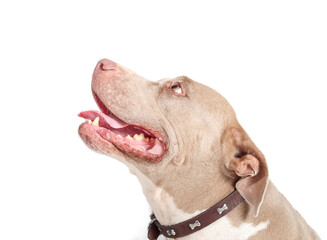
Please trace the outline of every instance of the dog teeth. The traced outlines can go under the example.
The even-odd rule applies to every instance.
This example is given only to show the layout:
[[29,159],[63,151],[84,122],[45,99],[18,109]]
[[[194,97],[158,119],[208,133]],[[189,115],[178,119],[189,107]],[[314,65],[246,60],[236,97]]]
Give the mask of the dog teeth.
[[89,124],[95,125],[93,126],[99,127],[99,122],[100,118],[98,117],[97,117],[93,120],[95,121],[93,121],[89,119],[88,119],[85,121]]
[[133,137],[134,139],[138,141],[142,141],[149,142],[149,138],[145,138],[144,134],[142,132],[141,134],[137,135],[139,134],[135,134]]
[[96,117],[92,123],[93,125],[99,127],[99,117]]
[[147,137],[145,137],[143,133],[139,134],[134,134],[134,136],[132,137],[129,135],[125,136],[127,137],[122,137],[120,134],[116,135],[120,138],[124,138],[130,140],[143,141],[148,142],[151,140]]
[[133,138],[129,135],[124,138],[131,140],[133,139]]
[[[148,142],[154,139],[152,138],[146,137],[145,138],[144,133],[139,133],[141,134],[134,134],[134,136],[132,137],[129,135],[128,135],[125,137],[121,136],[123,135],[117,134],[118,139],[119,138],[124,138],[129,140],[133,140],[140,141]],[[94,126],[99,127],[99,122],[100,118],[98,117],[96,117],[93,121],[89,119],[88,119],[85,121],[89,124],[92,124]]]
[[139,141],[141,141],[145,139],[145,138],[143,133],[139,134],[140,135],[136,134],[132,137],[136,140]]

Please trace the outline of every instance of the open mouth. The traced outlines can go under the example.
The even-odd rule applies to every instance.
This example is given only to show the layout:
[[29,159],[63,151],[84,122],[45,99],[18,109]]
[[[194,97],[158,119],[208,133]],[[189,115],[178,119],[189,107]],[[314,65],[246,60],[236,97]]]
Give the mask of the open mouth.
[[126,123],[111,112],[105,105],[93,90],[93,95],[96,102],[101,111],[102,112],[93,110],[81,112],[78,116],[86,119],[85,124],[103,138],[103,139],[112,144],[117,148],[128,155],[153,162],[157,162],[161,160],[166,150],[165,138],[156,130],[141,126]]

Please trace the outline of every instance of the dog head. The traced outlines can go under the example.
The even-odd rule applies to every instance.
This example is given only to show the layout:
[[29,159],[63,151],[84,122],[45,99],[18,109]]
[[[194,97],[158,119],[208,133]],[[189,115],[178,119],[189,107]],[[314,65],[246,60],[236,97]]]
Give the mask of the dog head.
[[188,212],[204,209],[217,201],[216,193],[226,194],[236,187],[257,215],[259,208],[264,196],[268,181],[268,169],[264,156],[250,139],[238,122],[232,108],[225,98],[212,89],[184,76],[171,79],[164,79],[156,82],[147,80],[132,71],[109,60],[103,59],[97,64],[93,74],[92,87],[93,96],[101,111],[86,111],[78,115],[88,120],[79,126],[79,133],[84,142],[92,149],[118,159],[141,172],[156,185],[166,190],[174,199],[178,206]]

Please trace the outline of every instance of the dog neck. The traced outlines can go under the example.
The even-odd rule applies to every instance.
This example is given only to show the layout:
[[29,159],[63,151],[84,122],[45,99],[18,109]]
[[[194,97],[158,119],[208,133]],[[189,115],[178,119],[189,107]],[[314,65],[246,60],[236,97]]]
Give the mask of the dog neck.
[[[191,212],[187,212],[177,206],[173,197],[162,188],[157,186],[145,175],[136,169],[131,169],[131,172],[136,175],[142,186],[143,191],[158,221],[163,225],[173,225],[187,220],[199,214],[207,209],[207,207],[202,209]],[[221,239],[228,240],[237,239],[241,240],[238,236],[244,236],[242,240],[246,240],[251,236],[264,229],[268,226],[268,222],[263,222],[255,226],[251,223],[242,223],[237,226],[233,223],[233,219],[241,219],[246,207],[242,203],[241,210],[231,212],[231,217],[227,215],[198,232],[179,239],[182,240],[196,240],[205,239],[210,240],[212,239],[217,240]],[[225,196],[220,196],[220,199],[214,200],[218,202]]]
[[191,214],[185,212],[177,207],[172,196],[171,196],[162,188],[155,185],[149,178],[139,171],[135,169],[130,171],[135,174],[141,184],[143,192],[147,200],[160,223],[166,225],[170,225],[186,220],[191,217],[195,216],[198,213],[200,213],[200,211]]

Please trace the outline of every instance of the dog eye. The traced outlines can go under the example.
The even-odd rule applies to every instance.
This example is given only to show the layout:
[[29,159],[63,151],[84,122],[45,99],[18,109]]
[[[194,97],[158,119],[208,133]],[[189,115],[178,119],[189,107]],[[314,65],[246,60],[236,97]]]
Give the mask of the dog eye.
[[183,95],[184,97],[185,93],[184,95],[184,90],[180,82],[175,82],[171,84],[169,88],[171,90],[176,94],[179,95]]

